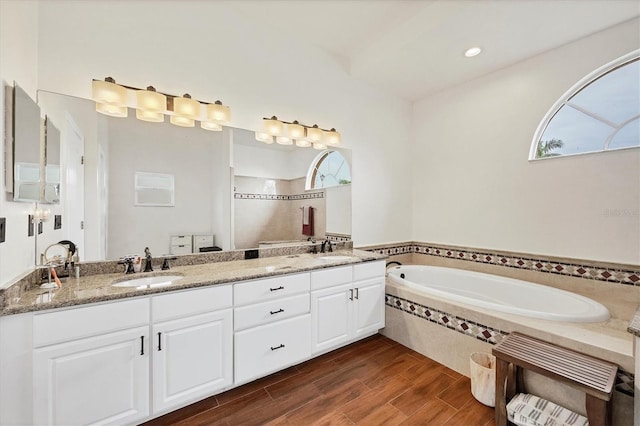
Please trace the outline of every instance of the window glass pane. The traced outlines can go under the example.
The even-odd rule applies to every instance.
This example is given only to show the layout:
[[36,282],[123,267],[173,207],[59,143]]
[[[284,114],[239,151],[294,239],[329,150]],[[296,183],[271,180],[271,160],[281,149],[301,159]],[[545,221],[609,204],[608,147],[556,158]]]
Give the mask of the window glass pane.
[[326,188],[328,187],[342,185],[351,183],[351,177],[349,168],[343,156],[338,151],[331,151],[320,159],[317,164],[316,167],[315,179],[313,183],[313,188]]
[[610,142],[609,149],[624,148],[638,146],[640,139],[640,119],[636,119],[630,122],[617,133]]
[[[554,139],[562,141],[562,147],[550,151],[543,154],[562,155],[598,151],[603,150],[605,142],[614,129],[569,106],[564,105],[552,119],[543,134],[539,142],[543,146],[545,141],[549,141]],[[538,158],[546,156],[537,155]]]
[[569,100],[571,102],[595,114],[613,122],[619,124],[635,116],[640,114],[640,60],[636,61],[614,70],[591,83]]

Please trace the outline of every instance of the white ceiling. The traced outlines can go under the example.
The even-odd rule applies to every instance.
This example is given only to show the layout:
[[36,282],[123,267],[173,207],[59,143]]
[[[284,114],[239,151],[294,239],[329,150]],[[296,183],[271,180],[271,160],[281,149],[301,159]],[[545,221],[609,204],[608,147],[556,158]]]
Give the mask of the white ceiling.
[[[640,16],[640,0],[267,0],[236,0],[226,4],[251,21],[278,23],[269,27],[271,31],[279,31],[317,46],[338,57],[345,62],[352,76],[402,98],[414,101],[449,87],[456,85],[633,18]],[[485,50],[478,57],[465,58],[462,53],[471,46],[480,46]]]

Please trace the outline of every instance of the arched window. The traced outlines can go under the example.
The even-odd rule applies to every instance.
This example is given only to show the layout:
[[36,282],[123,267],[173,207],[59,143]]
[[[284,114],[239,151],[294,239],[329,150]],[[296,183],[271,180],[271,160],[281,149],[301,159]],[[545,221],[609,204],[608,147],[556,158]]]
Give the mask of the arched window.
[[534,137],[529,160],[636,147],[640,146],[640,49],[622,57],[598,69],[580,81],[561,97],[549,111],[539,126]]
[[306,190],[319,189],[335,186],[351,184],[351,176],[349,167],[346,160],[342,154],[337,151],[327,150],[319,154],[312,163],[307,174],[306,185]]

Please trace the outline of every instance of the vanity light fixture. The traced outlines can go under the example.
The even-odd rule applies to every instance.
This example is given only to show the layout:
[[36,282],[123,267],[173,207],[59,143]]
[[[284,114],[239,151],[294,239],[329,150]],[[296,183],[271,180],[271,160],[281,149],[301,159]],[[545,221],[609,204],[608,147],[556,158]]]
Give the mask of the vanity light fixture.
[[39,223],[48,221],[50,218],[50,211],[49,209],[37,207],[34,211],[32,216],[33,218],[33,223],[35,224],[39,224]]
[[164,112],[166,108],[167,99],[165,95],[157,92],[153,86],[148,86],[146,90],[140,90],[136,92],[137,107],[136,110],[136,117],[140,120],[152,122],[164,122]]
[[106,115],[117,117],[127,117],[128,113],[127,104],[128,97],[126,88],[120,85],[116,84],[114,78],[108,77],[103,81],[97,80],[93,80],[92,87],[92,94],[93,98],[96,102],[96,111]]
[[[195,121],[200,121],[203,129],[207,130],[218,131],[222,130],[222,126],[230,122],[230,108],[222,104],[219,100],[214,103],[205,102],[193,99],[187,94],[181,97],[159,92],[152,85],[144,89],[117,84],[113,78],[107,77],[104,81],[93,79],[92,84],[93,98],[96,102],[96,110],[101,113],[116,117],[127,117],[129,107],[136,108],[136,118],[144,121],[155,122],[164,122],[164,116],[168,115],[172,124],[184,127],[195,127]],[[129,103],[130,92],[135,92],[135,102]]]
[[464,56],[467,57],[473,57],[478,55],[482,52],[482,48],[478,47],[471,47],[464,52]]
[[264,126],[264,131],[259,131],[255,132],[255,136],[256,140],[266,143],[271,143],[276,142],[283,145],[290,145],[294,144],[299,147],[308,147],[313,146],[317,150],[326,149],[328,145],[335,146],[340,145],[340,133],[333,128],[329,130],[320,128],[315,124],[312,126],[305,125],[300,123],[296,120],[289,122],[279,120],[275,115],[270,118],[263,118]]

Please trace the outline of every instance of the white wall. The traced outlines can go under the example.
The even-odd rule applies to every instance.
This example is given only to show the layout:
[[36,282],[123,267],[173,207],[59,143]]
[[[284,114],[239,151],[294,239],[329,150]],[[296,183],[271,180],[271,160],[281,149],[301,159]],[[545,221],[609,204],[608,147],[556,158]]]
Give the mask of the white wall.
[[[226,158],[222,132],[211,132],[198,128],[181,128],[167,123],[149,123],[138,120],[132,114],[127,118],[100,117],[108,121],[109,151],[109,183],[108,246],[107,259],[115,259],[127,254],[143,255],[145,246],[149,247],[153,257],[170,253],[170,235],[216,235],[216,242],[221,246],[227,226],[222,227],[222,219],[227,216],[221,199],[229,198],[229,181],[220,178],[229,174],[228,158]],[[134,206],[134,172],[170,174],[174,177],[175,193],[175,205],[171,207]]]
[[[221,2],[184,1],[178,2],[57,1],[40,3],[40,88],[90,98],[90,79],[111,76],[121,83],[138,87],[153,84],[157,89],[175,94],[189,93],[196,98],[211,101],[219,99],[232,108],[232,126],[255,130],[261,127],[262,117],[276,115],[284,120],[298,120],[305,123],[337,128],[342,134],[344,146],[353,150],[353,237],[356,245],[411,239],[411,221],[405,220],[411,210],[410,187],[410,171],[406,164],[411,110],[409,103],[386,95],[349,77],[339,61],[320,50],[280,36],[273,29],[274,22],[259,28],[243,21],[242,16],[231,11]],[[146,31],[139,31],[142,22]]]
[[34,210],[34,203],[17,203],[9,201],[11,195],[6,194],[5,187],[4,159],[5,111],[5,85],[13,86],[14,80],[35,100],[38,83],[38,29],[38,4],[33,1],[2,1],[0,3],[0,82],[2,86],[0,93],[0,108],[2,119],[0,119],[0,133],[3,143],[0,153],[0,163],[2,170],[0,181],[0,217],[6,217],[6,241],[0,245],[0,288],[34,265],[34,237],[27,237],[27,215]]
[[440,93],[415,104],[413,115],[415,133],[412,150],[414,187],[413,196],[413,236],[415,240],[446,244],[628,263],[640,264],[640,149],[570,157],[531,162],[527,160],[533,135],[541,119],[558,98],[574,84],[595,69],[622,55],[640,47],[640,20],[633,20]]

